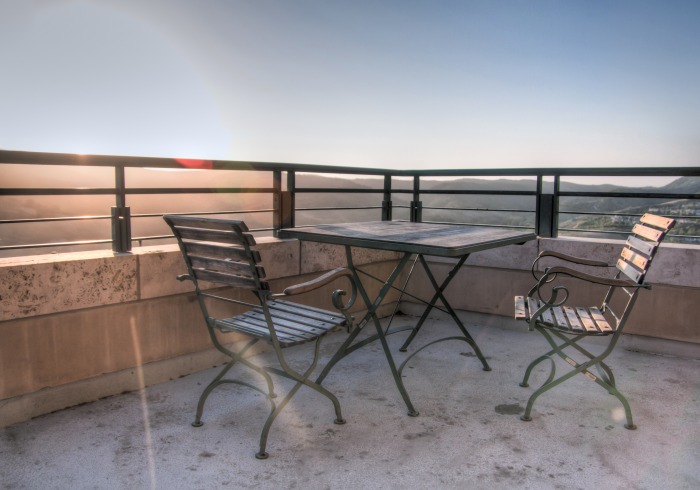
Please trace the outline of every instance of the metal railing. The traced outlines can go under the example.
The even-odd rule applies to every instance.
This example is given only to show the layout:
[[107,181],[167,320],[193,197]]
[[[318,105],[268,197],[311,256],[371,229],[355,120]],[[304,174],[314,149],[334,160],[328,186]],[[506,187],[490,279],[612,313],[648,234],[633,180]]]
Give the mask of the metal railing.
[[[297,218],[313,216],[313,223],[322,222],[320,215],[331,212],[335,221],[340,213],[351,222],[353,213],[365,220],[368,213],[382,220],[402,220],[529,228],[542,236],[555,237],[561,232],[601,236],[627,233],[609,229],[578,229],[558,225],[565,216],[583,217],[592,216],[622,220],[638,216],[642,213],[568,209],[562,202],[584,198],[614,198],[640,200],[688,201],[691,212],[667,214],[695,225],[700,218],[700,192],[654,192],[650,189],[629,192],[611,191],[578,191],[562,189],[562,178],[593,176],[603,177],[660,176],[700,177],[700,167],[636,168],[578,168],[419,170],[398,170],[301,164],[92,155],[28,152],[0,150],[0,209],[0,251],[31,250],[60,247],[111,245],[113,252],[129,252],[133,244],[171,238],[168,233],[132,235],[134,221],[159,217],[163,214],[266,215],[265,223],[251,229],[256,232],[274,233],[281,228],[306,225]],[[269,186],[185,186],[143,187],[129,185],[127,173],[131,169],[197,169],[203,172],[220,171],[269,174]],[[71,169],[97,167],[114,169],[113,186],[10,186],[2,175],[17,165],[39,171],[44,166],[65,166]],[[114,205],[96,214],[21,217],[7,215],[9,208],[1,200],[15,198],[112,196]],[[111,237],[71,240],[29,240],[22,243],[8,243],[9,226],[104,221],[111,222]],[[172,201],[162,203],[163,210],[133,212],[129,201],[141,196],[180,196],[184,202],[191,196],[263,196],[267,204],[250,208],[235,206],[231,209],[172,211]],[[520,179],[520,188],[469,189],[449,184],[463,178],[502,178]],[[342,177],[334,180],[331,186],[302,184],[314,175]],[[518,216],[508,221],[473,220],[473,217],[488,216]],[[670,236],[700,243],[700,234],[686,233]],[[458,200],[458,204],[424,203],[426,199],[435,201],[445,197]],[[348,176],[358,179],[371,179],[372,187],[354,185]],[[297,202],[315,197],[323,196],[310,204]],[[360,198],[361,202],[350,202],[341,196]],[[517,206],[500,204],[505,200],[517,201]],[[470,219],[458,219],[466,214]]]

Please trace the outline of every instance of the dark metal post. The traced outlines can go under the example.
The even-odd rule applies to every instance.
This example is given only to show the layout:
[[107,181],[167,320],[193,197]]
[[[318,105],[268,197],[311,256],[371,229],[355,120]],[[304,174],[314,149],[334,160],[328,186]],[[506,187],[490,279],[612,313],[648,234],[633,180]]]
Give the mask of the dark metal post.
[[391,175],[384,175],[384,189],[382,205],[382,221],[392,221],[392,211],[391,188]]
[[537,191],[536,216],[536,232],[539,237],[558,237],[558,212],[559,176],[555,176],[554,187],[553,193],[544,193],[542,187],[542,176],[538,176]]
[[116,253],[125,253],[131,251],[131,231],[130,208],[126,206],[125,175],[123,166],[115,166],[115,173],[116,206],[111,208],[112,242],[112,250]]
[[273,211],[272,222],[273,234],[276,238],[281,227],[283,219],[282,197],[281,194],[282,193],[281,186],[282,176],[281,171],[277,170],[272,172],[273,183],[272,181],[273,193]]
[[413,182],[413,198],[410,204],[410,222],[422,222],[422,203],[420,200],[420,176],[416,175]]
[[296,186],[295,181],[295,172],[291,170],[287,172],[287,191],[281,192],[282,202],[282,228],[292,228],[296,226],[295,219],[295,206],[296,208],[295,190]]

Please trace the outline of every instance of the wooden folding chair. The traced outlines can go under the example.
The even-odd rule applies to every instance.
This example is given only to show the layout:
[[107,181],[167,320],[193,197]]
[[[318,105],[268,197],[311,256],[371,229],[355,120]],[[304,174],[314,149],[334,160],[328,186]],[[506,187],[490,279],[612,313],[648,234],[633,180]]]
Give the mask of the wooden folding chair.
[[[345,423],[337,397],[309,377],[318,364],[321,338],[327,333],[341,326],[351,327],[353,321],[348,312],[357,295],[351,272],[344,268],[339,268],[308,282],[286,288],[281,294],[273,294],[267,281],[259,252],[255,250],[256,241],[242,221],[187,216],[165,215],[164,219],[171,228],[178,242],[188,269],[188,275],[178,276],[177,280],[192,280],[212,342],[217,349],[231,359],[203,392],[200,397],[193,426],[200,426],[205,401],[214,388],[225,383],[236,383],[261,392],[271,402],[271,410],[263,426],[257,458],[267,459],[266,444],[269,431],[277,416],[302,385],[306,385],[330,399],[334,406],[337,424]],[[344,290],[335,290],[331,299],[339,314],[282,299],[317,289],[341,277],[346,277],[350,282],[352,293],[349,301],[343,305]],[[282,349],[307,342],[315,342],[313,358],[305,372],[297,371],[287,363]],[[272,345],[278,362],[278,366],[260,366],[244,354],[261,339]],[[267,391],[242,380],[225,378],[235,364],[240,364],[261,375],[267,383]],[[271,373],[297,382],[278,404],[273,401],[276,396]],[[255,299],[248,302],[227,297],[211,286],[241,288],[252,292]],[[227,348],[216,333],[234,333],[248,339],[240,349]],[[215,315],[211,312],[221,310],[221,303],[243,306],[247,311],[233,316]],[[220,303],[213,309],[213,302]]]
[[[527,322],[530,330],[536,330],[544,336],[552,349],[534,360],[526,370],[521,386],[527,387],[529,378],[534,367],[545,360],[550,360],[551,368],[549,376],[542,386],[531,395],[521,419],[527,421],[531,420],[531,411],[536,398],[580,372],[618,398],[624,407],[628,429],[635,429],[629,404],[625,397],[618,391],[612,369],[603,361],[614,349],[641,289],[650,289],[650,285],[643,281],[662,240],[675,224],[675,220],[646,213],[634,227],[616,264],[575,257],[556,252],[542,251],[533,263],[532,272],[537,282],[526,296],[515,296],[515,318]],[[586,282],[608,286],[607,292],[599,307],[582,307],[569,304],[569,291],[566,286],[556,283],[560,277],[567,277]],[[599,267],[616,267],[618,270],[614,278],[607,278],[585,273],[560,265],[545,268],[541,276],[536,273],[538,262],[545,256],[580,265]],[[596,355],[583,348],[578,342],[592,336],[608,336],[610,340],[602,352]],[[558,355],[572,367],[571,371],[555,379],[555,363],[552,355]],[[585,358],[585,362],[578,362],[563,351],[570,347]],[[616,300],[617,312],[612,309],[611,302],[618,291],[622,294],[621,310]],[[595,366],[598,376],[590,371]]]

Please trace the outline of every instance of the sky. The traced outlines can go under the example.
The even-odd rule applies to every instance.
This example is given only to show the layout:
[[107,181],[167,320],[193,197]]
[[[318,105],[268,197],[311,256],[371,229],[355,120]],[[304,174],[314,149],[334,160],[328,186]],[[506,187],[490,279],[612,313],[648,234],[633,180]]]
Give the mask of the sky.
[[322,164],[408,169],[645,166],[698,166],[700,145],[700,0],[549,0],[344,0],[0,0],[0,149]]

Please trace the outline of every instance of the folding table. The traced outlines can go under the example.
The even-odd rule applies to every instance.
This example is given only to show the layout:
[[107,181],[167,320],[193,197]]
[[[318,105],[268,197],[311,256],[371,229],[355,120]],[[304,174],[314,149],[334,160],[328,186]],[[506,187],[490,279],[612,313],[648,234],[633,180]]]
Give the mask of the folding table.
[[[367,307],[367,312],[320,374],[316,382],[320,384],[336,363],[352,352],[376,340],[380,341],[395,382],[411,416],[418,416],[400,376],[403,368],[410,358],[429,345],[446,340],[461,340],[468,343],[482,363],[484,370],[490,370],[489,365],[475,342],[448,302],[443,293],[471,253],[514,244],[520,244],[536,238],[534,233],[526,231],[483,226],[421,223],[396,221],[365,222],[330,224],[279,230],[279,237],[342,245],[345,247],[348,268],[352,271],[359,293]],[[415,327],[408,327],[411,331],[400,350],[405,351],[413,340],[439,299],[444,310],[451,316],[461,331],[461,336],[443,338],[425,345],[414,352],[397,367],[386,339],[386,335],[408,329],[404,327],[384,332],[376,312],[390,289],[404,290],[393,285],[414,254],[421,264],[435,292]],[[372,276],[355,266],[352,256],[352,247],[376,249],[400,252],[403,256],[387,279],[383,280]],[[457,261],[442,283],[438,283],[425,258],[426,255],[453,258]],[[375,299],[370,297],[360,278],[360,273],[384,283]],[[363,328],[371,320],[375,326],[376,334],[353,343]]]

